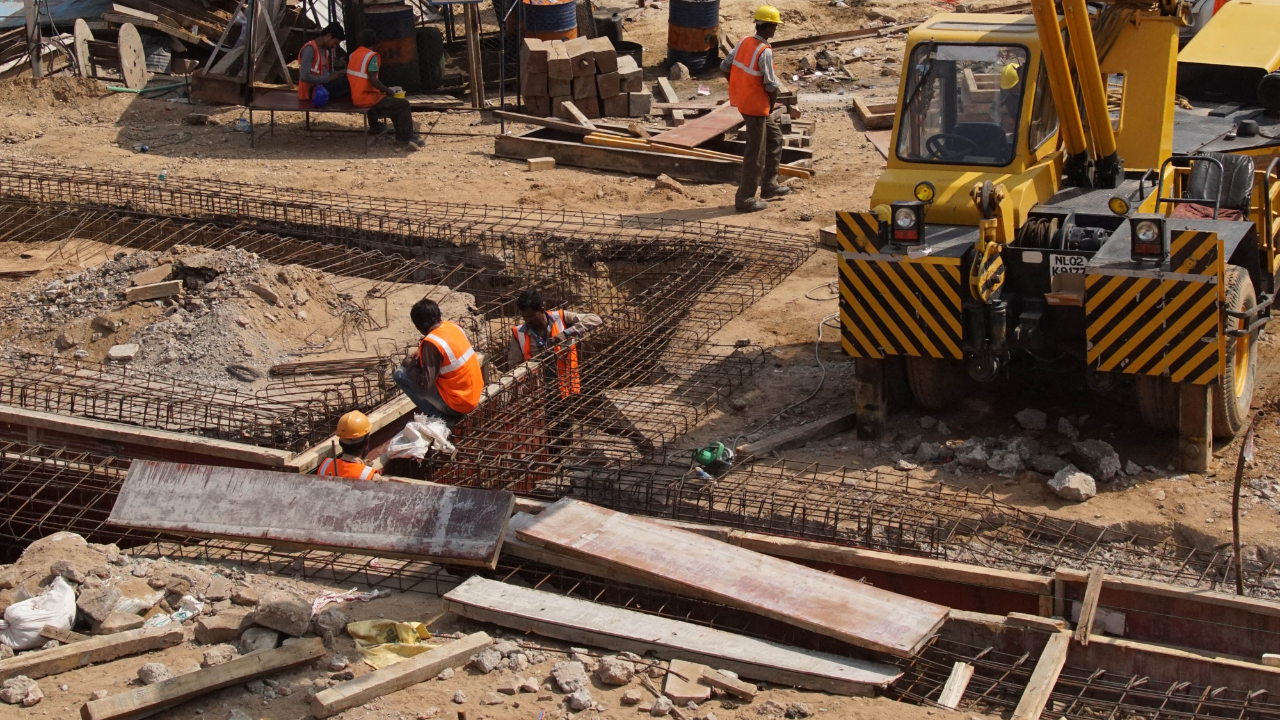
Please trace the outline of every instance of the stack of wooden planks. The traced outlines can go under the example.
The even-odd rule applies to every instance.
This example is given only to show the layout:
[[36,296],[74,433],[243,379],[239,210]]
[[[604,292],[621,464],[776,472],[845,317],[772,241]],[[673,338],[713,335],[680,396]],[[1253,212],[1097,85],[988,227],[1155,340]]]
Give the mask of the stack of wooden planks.
[[535,38],[523,39],[521,49],[521,89],[526,110],[536,117],[555,117],[572,120],[580,116],[589,119],[604,117],[640,117],[650,112],[653,97],[643,88],[643,74],[633,58],[627,55],[619,56],[608,38],[602,37],[593,38],[579,37],[565,41],[546,41]]

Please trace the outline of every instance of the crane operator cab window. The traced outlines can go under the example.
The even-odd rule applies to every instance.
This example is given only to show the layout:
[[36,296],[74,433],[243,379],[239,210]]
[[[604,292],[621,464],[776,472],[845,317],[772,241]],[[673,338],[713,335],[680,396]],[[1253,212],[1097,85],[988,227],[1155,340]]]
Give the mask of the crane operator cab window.
[[896,153],[904,161],[964,165],[1006,166],[1014,160],[1017,141],[1018,123],[1027,74],[1027,50],[1019,46],[948,44],[922,41],[912,50]]

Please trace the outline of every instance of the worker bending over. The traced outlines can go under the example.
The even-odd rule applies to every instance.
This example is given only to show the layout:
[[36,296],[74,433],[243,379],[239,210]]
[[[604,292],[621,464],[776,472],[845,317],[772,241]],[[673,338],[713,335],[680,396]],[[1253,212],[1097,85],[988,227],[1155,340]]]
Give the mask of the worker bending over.
[[415,151],[426,144],[415,136],[410,102],[403,98],[396,98],[390,89],[378,77],[381,59],[379,55],[370,48],[378,41],[375,31],[366,28],[360,32],[359,47],[350,55],[347,72],[353,106],[366,110],[371,133],[380,135],[385,129],[385,118],[391,118],[395,131],[396,142],[408,150]]
[[382,478],[375,470],[364,462],[363,458],[368,449],[372,427],[369,418],[361,411],[352,411],[345,414],[340,418],[336,432],[341,450],[340,456],[336,458],[326,458],[320,465],[317,471],[317,475],[363,480],[381,480]]
[[299,53],[299,72],[298,95],[300,100],[308,101],[313,100],[316,88],[323,86],[331,100],[350,96],[350,86],[345,73],[345,61],[336,58],[336,49],[346,36],[342,25],[336,21],[326,26],[318,37],[305,44]]
[[441,418],[451,427],[478,406],[484,384],[480,360],[462,329],[452,322],[443,320],[437,303],[424,297],[411,308],[410,317],[416,328],[423,334],[417,353],[410,353],[392,376],[397,385],[414,403],[421,414]]
[[508,365],[515,367],[552,347],[560,347],[565,351],[558,354],[555,363],[543,363],[543,375],[549,382],[557,383],[561,398],[580,392],[581,381],[578,372],[578,361],[575,337],[601,325],[603,321],[598,315],[586,313],[582,314],[561,310],[549,312],[545,310],[544,301],[538,290],[531,288],[521,293],[515,304],[525,322],[513,328],[513,336],[508,349]]
[[[737,108],[745,120],[746,142],[740,184],[735,199],[735,209],[740,212],[754,212],[768,208],[765,200],[790,194],[792,188],[778,184],[778,169],[781,159],[783,136],[780,124],[773,114],[779,89],[771,47],[768,42],[774,35],[780,22],[780,13],[774,6],[762,5],[754,12],[756,35],[744,37],[721,64],[721,71],[729,77],[729,103]],[[756,199],[757,188],[762,199]]]

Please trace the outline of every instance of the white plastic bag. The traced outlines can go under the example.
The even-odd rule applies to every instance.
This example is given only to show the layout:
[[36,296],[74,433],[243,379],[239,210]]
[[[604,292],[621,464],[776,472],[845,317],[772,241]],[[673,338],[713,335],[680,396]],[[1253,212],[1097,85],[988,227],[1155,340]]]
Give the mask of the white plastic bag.
[[30,649],[48,642],[39,634],[46,624],[61,629],[70,629],[76,615],[76,598],[74,590],[63,577],[57,576],[44,594],[9,606],[4,613],[4,620],[0,622],[0,641],[17,651]]
[[406,458],[423,459],[428,452],[438,450],[452,455],[457,450],[449,441],[450,430],[443,419],[415,413],[415,418],[389,442],[387,453],[388,458]]

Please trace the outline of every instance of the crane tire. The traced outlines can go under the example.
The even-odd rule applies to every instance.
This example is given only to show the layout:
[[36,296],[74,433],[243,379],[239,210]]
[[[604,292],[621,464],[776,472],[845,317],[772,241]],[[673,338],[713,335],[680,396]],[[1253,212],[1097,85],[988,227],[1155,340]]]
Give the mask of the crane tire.
[[970,384],[970,380],[961,362],[955,360],[908,356],[906,360],[907,377],[916,405],[924,409],[935,411],[945,411],[959,403],[967,393]]
[[[1240,432],[1246,424],[1255,387],[1255,381],[1258,331],[1254,331],[1247,336],[1227,338],[1223,375],[1213,392],[1213,436],[1217,439],[1230,439]],[[1225,295],[1224,310],[1246,311],[1256,306],[1256,296],[1253,284],[1246,270],[1237,266],[1228,266],[1224,275]],[[1245,320],[1227,317],[1222,325],[1227,329],[1245,327]]]

